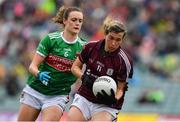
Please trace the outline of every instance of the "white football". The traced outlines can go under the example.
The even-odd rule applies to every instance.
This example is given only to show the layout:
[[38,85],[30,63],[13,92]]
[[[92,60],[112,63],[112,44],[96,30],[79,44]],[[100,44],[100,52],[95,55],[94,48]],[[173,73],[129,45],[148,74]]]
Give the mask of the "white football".
[[103,90],[109,95],[111,95],[111,87],[114,91],[115,94],[117,90],[117,86],[115,80],[108,76],[100,76],[102,77],[98,77],[95,81],[93,85],[93,94],[96,96],[98,92],[102,93],[101,90]]

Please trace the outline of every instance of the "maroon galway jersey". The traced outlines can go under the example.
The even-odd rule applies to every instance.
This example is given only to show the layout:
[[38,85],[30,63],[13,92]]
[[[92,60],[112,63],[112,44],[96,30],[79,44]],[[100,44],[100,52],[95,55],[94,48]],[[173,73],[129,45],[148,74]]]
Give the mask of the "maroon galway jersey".
[[[84,73],[85,73],[94,77],[94,81],[97,77],[101,76],[105,76],[104,75],[112,77],[116,82],[123,81],[127,81],[128,78],[132,78],[133,72],[132,60],[131,59],[120,47],[113,52],[112,53],[108,53],[104,51],[105,40],[100,40],[102,41],[88,43],[84,48],[79,56],[80,61],[85,64],[86,64],[86,68]],[[94,95],[92,91],[92,89],[88,89],[85,85],[81,85],[81,86],[79,89],[78,93],[90,101],[96,103],[98,103],[98,101]],[[121,109],[124,99],[125,91],[124,94],[122,98],[118,101],[118,103],[111,106],[112,108]]]

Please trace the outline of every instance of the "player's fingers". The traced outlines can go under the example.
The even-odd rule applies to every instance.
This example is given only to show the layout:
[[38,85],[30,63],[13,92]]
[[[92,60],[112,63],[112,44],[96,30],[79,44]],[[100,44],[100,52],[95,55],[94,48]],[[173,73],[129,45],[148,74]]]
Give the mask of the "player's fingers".
[[111,88],[111,95],[114,96],[115,96],[114,90]]
[[103,97],[102,96],[102,95],[99,91],[96,96],[99,98]]
[[104,96],[108,96],[108,94],[103,90],[101,90],[101,91]]
[[52,78],[48,75],[44,75],[44,77],[49,79]]
[[43,80],[44,81],[48,82],[49,80],[49,78],[44,77]]
[[46,71],[43,73],[47,74],[51,73]]

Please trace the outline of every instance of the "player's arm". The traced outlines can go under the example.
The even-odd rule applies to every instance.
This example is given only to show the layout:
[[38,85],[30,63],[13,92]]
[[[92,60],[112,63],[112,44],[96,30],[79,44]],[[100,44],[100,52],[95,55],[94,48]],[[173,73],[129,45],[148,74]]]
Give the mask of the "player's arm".
[[39,71],[39,69],[38,69],[40,64],[43,62],[50,52],[52,48],[50,41],[49,35],[46,36],[41,40],[37,48],[37,50],[29,67],[29,72],[33,75],[37,77],[42,83],[43,84],[47,86],[49,81],[50,81],[51,78],[50,73],[49,71]]
[[38,67],[44,60],[46,58],[42,56],[37,53],[36,52],[31,63],[29,67],[29,72],[35,76],[37,77],[39,72]]
[[37,46],[36,52],[29,67],[29,72],[33,75],[37,77],[39,72],[38,68],[41,63],[45,60],[46,56],[48,56],[49,52],[49,49],[53,48],[51,47],[50,46],[50,39],[48,35],[46,36],[42,39],[38,45],[38,48]]
[[45,60],[45,57],[40,55],[41,54],[36,53],[35,56],[34,56],[32,61],[29,67],[29,72],[35,76],[38,77],[38,78],[42,83],[43,84],[46,86],[47,86],[50,79],[51,78],[49,74],[51,73],[47,71],[39,71],[38,68],[41,63]]
[[82,75],[83,75],[82,70],[82,68],[83,64],[80,60],[78,56],[77,58],[74,62],[71,68],[71,72],[78,78],[81,79]]
[[117,91],[115,95],[116,100],[117,99],[120,99],[123,95],[124,90],[125,88],[126,82],[124,81],[119,81],[117,87]]
[[82,82],[81,83],[81,79],[77,79],[73,85],[71,87],[71,91],[73,94],[77,92],[80,87]]

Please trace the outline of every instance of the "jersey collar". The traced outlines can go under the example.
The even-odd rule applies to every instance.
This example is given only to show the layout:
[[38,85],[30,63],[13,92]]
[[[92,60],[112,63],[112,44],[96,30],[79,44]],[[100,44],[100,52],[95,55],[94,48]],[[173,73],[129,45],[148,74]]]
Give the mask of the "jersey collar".
[[77,42],[78,40],[78,35],[75,40],[71,42],[67,41],[63,36],[63,33],[65,32],[60,32],[60,35],[64,41],[65,42],[68,44],[73,44]]

